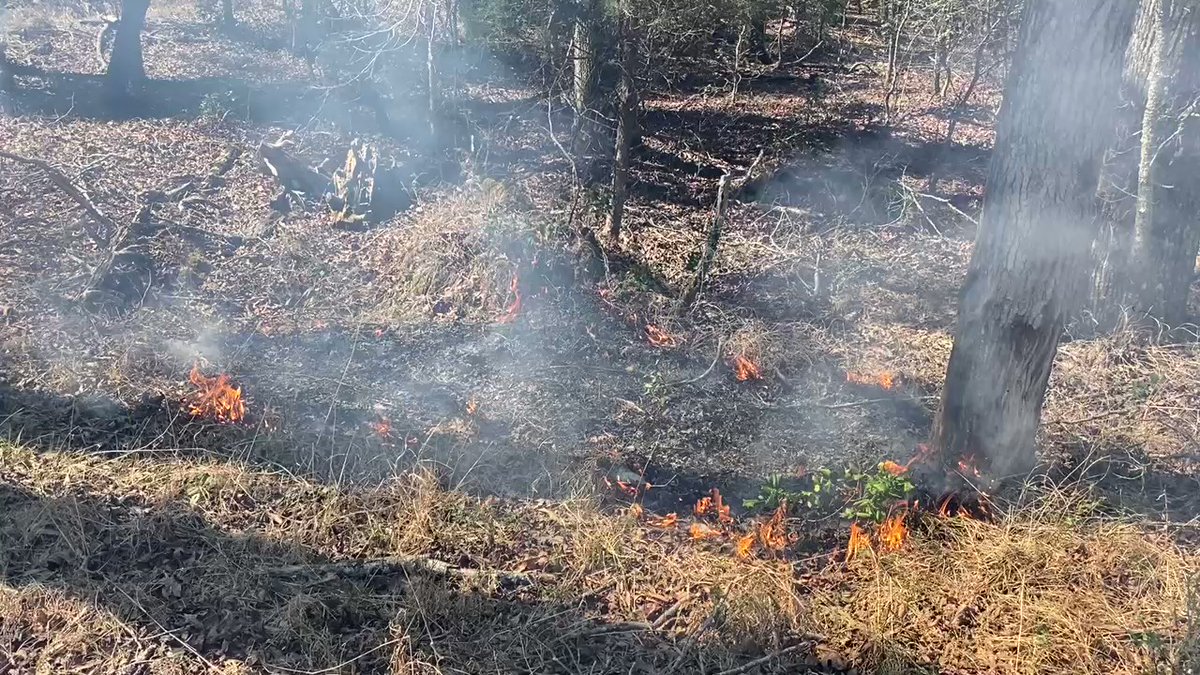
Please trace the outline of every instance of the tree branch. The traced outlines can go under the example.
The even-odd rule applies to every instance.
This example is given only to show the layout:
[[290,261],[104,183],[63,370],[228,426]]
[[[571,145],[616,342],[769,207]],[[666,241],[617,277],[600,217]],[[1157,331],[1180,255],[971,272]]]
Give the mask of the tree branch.
[[52,182],[88,213],[92,218],[106,230],[107,234],[100,231],[85,227],[85,232],[98,244],[102,246],[108,246],[112,234],[120,229],[116,222],[102,213],[92,200],[82,191],[74,185],[70,179],[62,172],[43,160],[24,157],[0,149],[0,156],[25,165],[34,167],[44,172]]

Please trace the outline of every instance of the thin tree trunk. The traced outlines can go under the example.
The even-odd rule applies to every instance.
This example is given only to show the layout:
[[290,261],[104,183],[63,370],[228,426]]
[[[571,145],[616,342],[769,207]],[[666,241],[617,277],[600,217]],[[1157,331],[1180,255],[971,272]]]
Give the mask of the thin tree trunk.
[[426,57],[428,108],[428,125],[432,147],[440,147],[442,131],[439,118],[442,108],[442,97],[441,84],[436,57],[436,38],[437,16],[435,0],[427,0],[425,11],[426,15]]
[[12,91],[16,89],[15,76],[13,66],[7,54],[7,45],[0,41],[0,92],[8,91]]
[[120,17],[116,25],[114,40],[106,75],[107,85],[110,93],[119,96],[127,95],[132,85],[145,79],[145,72],[141,42],[141,36],[150,0],[122,0]]
[[681,295],[675,308],[676,315],[684,315],[689,311],[699,296],[706,282],[713,263],[716,257],[724,226],[731,176],[725,173],[720,179],[713,220],[705,243],[705,247],[693,278],[688,286]]
[[221,24],[224,27],[233,27],[236,23],[236,18],[234,14],[233,4],[233,0],[221,0],[222,13]]
[[637,101],[636,84],[633,73],[635,61],[633,52],[634,46],[630,31],[628,8],[623,6],[617,10],[621,13],[618,36],[620,57],[621,79],[618,91],[618,119],[612,187],[611,207],[609,217],[609,238],[614,243],[618,242],[623,220],[631,160],[632,145],[637,123],[636,111]]
[[933,428],[933,448],[949,467],[967,458],[994,479],[1028,471],[1036,461],[1035,435],[1056,349],[1066,322],[1079,308],[1088,277],[1090,248],[1095,235],[1094,201],[1100,166],[1118,95],[1122,58],[1130,37],[1136,4],[1134,0],[1032,0],[1025,6],[1018,51],[1006,86],[980,230],[960,300],[959,316],[940,406]]
[[571,51],[573,67],[573,101],[575,116],[575,128],[573,152],[579,179],[584,185],[590,185],[594,177],[590,159],[595,142],[595,126],[592,122],[592,109],[595,98],[596,56],[594,38],[596,14],[598,10],[595,0],[581,0],[575,19]]

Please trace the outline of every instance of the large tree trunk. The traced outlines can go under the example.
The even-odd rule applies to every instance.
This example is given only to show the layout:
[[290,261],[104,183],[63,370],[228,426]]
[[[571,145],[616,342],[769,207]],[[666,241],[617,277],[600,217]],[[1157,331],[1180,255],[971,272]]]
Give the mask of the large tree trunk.
[[117,95],[126,95],[131,85],[145,79],[145,73],[141,43],[141,36],[150,0],[122,0],[120,17],[117,23],[112,50],[106,74],[107,84],[110,92]]
[[1035,464],[1035,436],[1053,360],[1066,321],[1079,309],[1089,274],[1089,255],[1095,233],[1094,202],[1100,166],[1116,104],[1123,56],[1132,28],[1136,0],[1031,0],[1024,10],[1018,50],[1006,86],[979,233],[961,298],[955,339],[933,434],[934,451],[950,466],[966,458],[993,479],[1024,472]]

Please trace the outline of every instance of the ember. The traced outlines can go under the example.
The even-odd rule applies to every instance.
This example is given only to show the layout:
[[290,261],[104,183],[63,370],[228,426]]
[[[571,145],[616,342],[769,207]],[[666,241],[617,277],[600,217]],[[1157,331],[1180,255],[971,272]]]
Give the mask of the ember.
[[759,380],[763,378],[760,370],[756,364],[741,354],[733,357],[731,364],[735,372],[735,376],[738,381]]
[[678,515],[675,513],[670,513],[663,516],[650,516],[646,521],[649,525],[665,529],[670,529],[675,527],[678,522]]
[[232,387],[228,374],[222,374],[211,378],[203,375],[197,362],[189,374],[189,381],[200,390],[189,405],[189,413],[194,417],[209,417],[223,423],[233,423],[242,421],[245,417],[246,410],[240,387]]
[[848,562],[860,554],[864,552],[873,550],[869,536],[857,523],[852,523],[850,529],[850,537],[847,545],[846,560]]
[[392,426],[390,420],[385,417],[381,417],[380,419],[371,423],[371,426],[377,435],[384,438],[390,438],[392,433]]
[[508,307],[505,312],[498,320],[499,323],[507,323],[512,322],[516,318],[520,311],[522,306],[522,298],[519,286],[519,276],[514,275],[510,285],[510,290],[514,296],[514,299]]
[[681,341],[679,338],[652,324],[647,324],[645,330],[648,340],[652,345],[660,347],[675,347],[679,345]]

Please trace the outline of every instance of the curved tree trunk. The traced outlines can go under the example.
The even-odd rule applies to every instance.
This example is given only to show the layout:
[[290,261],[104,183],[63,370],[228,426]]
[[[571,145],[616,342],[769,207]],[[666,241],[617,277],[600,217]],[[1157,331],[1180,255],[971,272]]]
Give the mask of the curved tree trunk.
[[634,47],[627,7],[624,2],[618,9],[620,13],[618,33],[619,66],[621,71],[617,95],[617,125],[612,184],[611,206],[609,214],[608,235],[614,244],[619,240],[627,195],[632,149],[637,130],[637,90],[633,70],[635,66]]
[[1030,469],[1035,462],[1035,436],[1054,356],[1066,322],[1080,307],[1089,274],[1089,257],[1095,233],[1094,202],[1100,166],[1118,96],[1122,60],[1131,32],[1136,0],[1032,0],[1025,6],[1018,49],[1006,86],[980,230],[961,298],[955,339],[933,434],[934,449],[949,466],[964,458],[995,479]]
[[110,92],[120,96],[128,95],[130,86],[145,79],[145,73],[141,43],[141,36],[150,0],[122,0],[120,17],[117,21],[111,56],[107,67],[106,80]]

